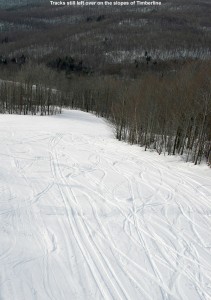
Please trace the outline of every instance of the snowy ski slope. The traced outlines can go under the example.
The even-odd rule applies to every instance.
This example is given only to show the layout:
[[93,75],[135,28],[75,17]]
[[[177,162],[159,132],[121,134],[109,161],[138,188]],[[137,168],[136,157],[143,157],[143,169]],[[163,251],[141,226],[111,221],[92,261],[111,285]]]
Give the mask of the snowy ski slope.
[[178,158],[160,156],[156,153],[144,152],[141,148],[116,141],[113,136],[112,128],[103,120],[85,112],[65,110],[62,115],[49,117],[4,115],[0,115],[0,300],[26,300],[125,299],[137,300],[178,299],[186,300],[211,299],[211,173],[207,166],[201,167],[185,164]]

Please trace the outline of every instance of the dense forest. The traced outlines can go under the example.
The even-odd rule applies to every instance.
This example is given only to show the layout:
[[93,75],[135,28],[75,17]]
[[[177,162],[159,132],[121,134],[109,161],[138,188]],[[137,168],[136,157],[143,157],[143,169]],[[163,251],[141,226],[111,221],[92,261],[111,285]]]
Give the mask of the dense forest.
[[183,155],[186,160],[198,164],[204,159],[211,164],[211,70],[210,47],[211,43],[209,9],[210,5],[208,1],[189,0],[185,1],[163,1],[161,7],[138,7],[134,8],[122,7],[54,7],[45,1],[38,1],[32,5],[24,2],[20,5],[0,8],[0,113],[37,114],[42,115],[60,113],[62,107],[78,108],[106,118],[113,124],[117,139],[145,147],[167,155]]

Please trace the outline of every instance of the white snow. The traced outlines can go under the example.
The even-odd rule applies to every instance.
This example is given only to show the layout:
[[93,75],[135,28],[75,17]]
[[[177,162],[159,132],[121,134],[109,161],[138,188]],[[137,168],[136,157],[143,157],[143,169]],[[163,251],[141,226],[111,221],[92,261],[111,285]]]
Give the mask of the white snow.
[[83,112],[65,110],[62,115],[46,117],[34,116],[0,115],[0,300],[25,300],[116,299],[173,299],[191,300],[211,299],[211,173],[208,167],[196,167],[191,164],[187,165],[178,158],[160,156],[156,153],[144,152],[141,148],[121,143],[114,139],[112,129],[104,120]]

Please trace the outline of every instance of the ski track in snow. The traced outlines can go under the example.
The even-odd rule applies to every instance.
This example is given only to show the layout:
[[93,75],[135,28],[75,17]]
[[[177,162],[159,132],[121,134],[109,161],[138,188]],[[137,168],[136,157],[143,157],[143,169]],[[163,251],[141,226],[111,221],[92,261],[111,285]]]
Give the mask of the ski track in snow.
[[211,174],[207,167],[194,167],[181,162],[179,158],[159,156],[155,153],[145,152],[141,148],[116,141],[113,137],[112,130],[104,120],[83,112],[65,110],[61,116],[43,117],[0,115],[0,239],[0,300],[9,300],[116,299],[180,299],[184,300],[211,299]]

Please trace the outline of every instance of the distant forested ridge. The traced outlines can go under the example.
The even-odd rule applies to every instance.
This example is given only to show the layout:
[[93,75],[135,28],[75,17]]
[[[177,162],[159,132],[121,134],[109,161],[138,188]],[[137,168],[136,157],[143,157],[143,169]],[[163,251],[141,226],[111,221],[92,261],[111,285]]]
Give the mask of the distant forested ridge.
[[36,4],[48,3],[50,1],[46,0],[1,0],[0,4],[0,8],[8,8],[22,6]]

